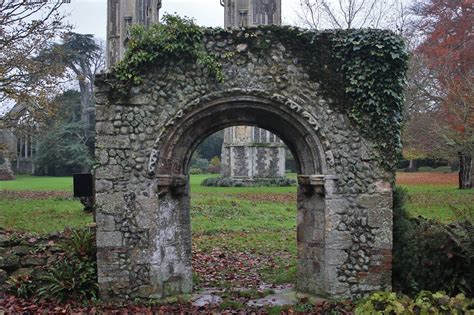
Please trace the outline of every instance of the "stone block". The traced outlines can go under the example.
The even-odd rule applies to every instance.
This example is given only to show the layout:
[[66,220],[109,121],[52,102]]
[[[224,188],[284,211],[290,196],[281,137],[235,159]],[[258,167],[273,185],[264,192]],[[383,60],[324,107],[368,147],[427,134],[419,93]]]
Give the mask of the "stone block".
[[113,124],[109,122],[97,122],[96,125],[96,135],[100,136],[109,135],[113,135],[115,132]]
[[8,278],[8,274],[5,270],[1,269],[0,270],[0,286],[2,286],[6,281],[9,277]]
[[349,231],[344,231],[334,230],[329,233],[326,233],[326,239],[325,237],[326,247],[335,250],[340,250],[349,249],[352,245],[352,239],[351,235]]
[[95,188],[96,192],[100,193],[111,192],[113,188],[113,182],[109,180],[96,180],[95,184]]
[[130,148],[130,140],[128,135],[99,135],[96,139],[96,147],[100,148],[119,149],[126,149]]
[[391,248],[392,246],[393,241],[392,220],[388,218],[386,218],[383,222],[381,227],[377,230],[375,231],[375,235],[373,241],[372,246],[376,248]]
[[347,214],[349,207],[350,209],[349,204],[347,200],[338,198],[339,199],[327,199],[326,202],[326,212],[328,213],[343,214]]
[[99,226],[101,231],[107,231],[105,232],[115,231],[117,230],[115,221],[115,217],[111,215],[105,214],[102,212],[97,212],[96,215],[96,222],[97,226]]
[[298,211],[297,218],[297,224],[300,225],[306,225],[311,226],[313,225],[314,215],[314,211],[311,209],[304,207]]
[[19,256],[12,254],[8,254],[0,256],[0,268],[8,271],[17,269],[20,265],[20,260]]
[[97,246],[98,248],[109,247],[121,247],[123,244],[123,240],[122,233],[120,232],[111,232],[99,231],[98,229],[97,234]]
[[21,259],[21,265],[25,267],[40,266],[44,266],[46,263],[47,259],[44,257],[30,256],[26,256]]
[[297,228],[297,242],[311,242],[313,239],[313,233],[314,227],[312,226],[302,225],[298,225]]
[[98,180],[105,179],[103,180],[119,179],[123,178],[124,173],[124,169],[121,166],[117,165],[108,165],[104,166],[99,166],[95,171],[95,176],[96,180]]
[[326,266],[336,266],[340,267],[341,266],[346,262],[348,258],[348,254],[345,250],[341,249],[335,249],[331,247],[331,245],[326,244],[325,257]]
[[392,192],[392,186],[389,182],[382,180],[380,180],[375,183],[377,192],[385,194],[386,193],[391,194]]
[[[124,205],[123,193],[97,193],[96,196],[97,213],[122,213]],[[99,231],[101,228],[99,225],[98,227]]]
[[[99,249],[97,252],[97,260],[100,261],[101,265],[106,266],[112,266],[116,265],[114,271],[115,273],[115,269],[118,269],[119,255],[120,251],[113,250],[106,248],[108,249]],[[111,268],[107,268],[103,267],[100,269],[108,270]]]
[[25,245],[21,245],[19,246],[15,246],[11,248],[11,253],[20,256],[24,256],[31,252],[33,249],[32,247]]

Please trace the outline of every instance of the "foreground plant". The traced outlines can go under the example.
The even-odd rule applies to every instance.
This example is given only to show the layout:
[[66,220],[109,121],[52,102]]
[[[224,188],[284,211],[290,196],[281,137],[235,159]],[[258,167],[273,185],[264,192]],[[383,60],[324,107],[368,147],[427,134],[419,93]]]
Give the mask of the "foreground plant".
[[361,300],[357,305],[355,309],[355,314],[372,314],[374,315],[391,314],[474,314],[474,300],[465,297],[462,293],[454,297],[450,297],[443,292],[438,292],[434,293],[427,291],[421,291],[414,300],[404,295],[391,292],[376,292],[366,298]]
[[32,298],[37,297],[46,300],[53,300],[59,302],[89,300],[97,297],[98,293],[97,271],[96,262],[95,234],[91,229],[71,230],[71,237],[57,246],[64,252],[57,261],[41,270],[37,270],[30,275],[12,278],[8,281],[9,289],[15,296],[23,298]]

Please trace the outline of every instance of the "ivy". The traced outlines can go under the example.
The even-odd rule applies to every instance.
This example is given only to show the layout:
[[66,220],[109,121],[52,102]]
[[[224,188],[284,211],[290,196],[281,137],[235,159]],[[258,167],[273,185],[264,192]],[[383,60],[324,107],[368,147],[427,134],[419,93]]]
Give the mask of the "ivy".
[[118,63],[113,69],[112,72],[121,85],[129,86],[141,84],[143,79],[141,75],[149,66],[157,62],[162,62],[168,60],[178,60],[187,59],[194,60],[204,65],[215,78],[219,81],[223,81],[223,76],[220,65],[215,57],[206,51],[203,44],[204,28],[196,25],[192,19],[184,18],[174,15],[164,15],[160,24],[154,24],[147,28],[141,25],[136,25],[129,28],[129,39],[126,53],[123,60]]
[[[231,62],[234,57],[241,55],[231,50],[218,57],[208,52],[204,45],[205,39],[216,37],[238,44],[244,43],[248,45],[250,53],[257,56],[269,56],[276,43],[280,42],[305,66],[311,80],[320,83],[323,96],[333,99],[335,105],[357,125],[364,136],[374,142],[380,153],[380,162],[388,169],[394,169],[401,152],[401,138],[402,108],[404,101],[403,91],[405,83],[408,55],[402,38],[389,31],[365,29],[359,30],[333,30],[319,32],[292,27],[264,26],[242,30],[207,29],[196,25],[192,20],[172,15],[165,15],[162,23],[146,28],[142,26],[135,26],[130,29],[130,39],[125,57],[112,71],[120,86],[138,85],[143,81],[142,76],[151,65],[169,60],[185,60],[199,63],[205,66],[218,82],[222,82],[224,78],[220,62]],[[115,91],[128,90],[115,88]]]
[[359,125],[363,134],[374,141],[380,152],[384,152],[384,158],[381,162],[390,169],[394,167],[401,150],[401,140],[402,114],[404,99],[404,91],[408,57],[403,40],[398,36],[389,31],[370,30],[337,31],[331,39],[336,66],[336,70],[340,76],[345,94],[345,110],[348,116]]

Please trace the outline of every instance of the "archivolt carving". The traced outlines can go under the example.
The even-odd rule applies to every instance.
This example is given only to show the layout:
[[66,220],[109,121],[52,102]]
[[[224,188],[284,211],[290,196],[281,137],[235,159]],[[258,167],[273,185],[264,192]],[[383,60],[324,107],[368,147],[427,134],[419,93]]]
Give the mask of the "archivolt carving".
[[208,102],[217,100],[232,96],[251,96],[273,101],[284,105],[288,107],[294,112],[298,114],[308,122],[316,133],[321,141],[325,154],[327,166],[334,167],[334,158],[328,141],[316,118],[310,112],[306,111],[303,107],[292,100],[278,94],[271,95],[262,90],[254,89],[231,89],[224,91],[210,94],[194,100],[185,105],[173,115],[173,117],[167,121],[164,128],[159,133],[151,151],[147,170],[148,176],[154,176],[156,168],[160,155],[160,146],[166,132],[168,132],[170,126],[174,126],[185,114],[197,106]]

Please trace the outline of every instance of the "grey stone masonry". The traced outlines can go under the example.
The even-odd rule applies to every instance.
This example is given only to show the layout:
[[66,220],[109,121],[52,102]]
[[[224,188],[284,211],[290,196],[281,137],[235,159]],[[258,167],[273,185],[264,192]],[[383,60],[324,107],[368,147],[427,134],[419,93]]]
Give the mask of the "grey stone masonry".
[[[96,98],[97,127],[96,154],[99,164],[95,174],[99,292],[103,298],[158,298],[192,291],[190,203],[188,169],[193,151],[201,141],[214,132],[236,125],[257,126],[278,135],[287,145],[295,158],[298,175],[297,212],[297,290],[329,297],[357,297],[370,291],[391,289],[392,212],[392,188],[394,173],[385,169],[380,162],[382,154],[371,141],[361,135],[361,127],[352,122],[342,110],[345,101],[329,98],[315,78],[314,69],[326,69],[325,65],[305,65],[294,50],[293,38],[278,36],[286,29],[279,27],[261,27],[252,29],[210,30],[206,32],[203,45],[222,62],[223,82],[216,81],[205,66],[190,60],[171,60],[147,67],[140,85],[127,88],[128,96],[121,96],[114,91],[117,81],[109,74],[98,75]],[[250,44],[255,38],[268,42],[265,53]],[[314,52],[323,63],[329,58],[324,50]],[[324,35],[315,39],[314,47],[324,46]],[[317,73],[323,80],[327,74],[322,71]]]
[[[239,181],[256,182],[264,181],[285,176],[285,170],[286,152],[285,147],[281,140],[275,135],[270,132],[257,127],[245,126],[236,126],[225,129],[221,158],[221,173],[224,177]],[[224,7],[224,27],[254,26],[263,25],[281,25],[281,0],[223,0],[221,2]],[[236,50],[245,49],[245,46],[238,46]]]

